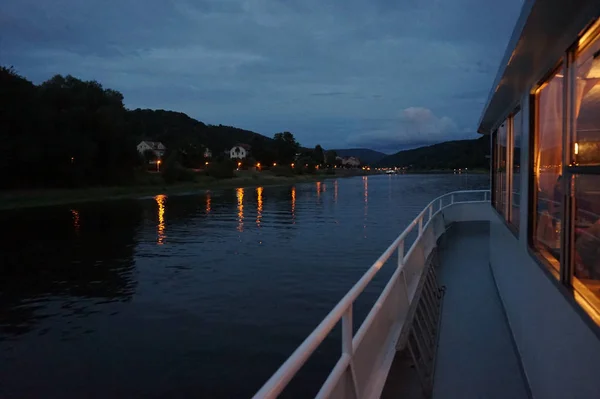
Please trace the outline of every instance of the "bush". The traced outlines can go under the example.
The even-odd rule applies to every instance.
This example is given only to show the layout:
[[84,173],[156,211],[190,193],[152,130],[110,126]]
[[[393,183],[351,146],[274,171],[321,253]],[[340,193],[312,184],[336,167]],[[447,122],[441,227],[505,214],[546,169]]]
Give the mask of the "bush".
[[233,161],[226,160],[226,161],[210,163],[205,173],[208,176],[219,179],[233,178],[235,175],[234,170],[236,165]]
[[192,171],[183,167],[179,162],[177,158],[176,154],[171,154],[165,161],[164,165],[161,169],[161,173],[164,180],[167,184],[171,184],[176,182],[185,181],[193,181],[195,178],[195,173]]
[[294,175],[294,171],[291,167],[287,166],[273,166],[271,169],[272,173],[276,176],[288,177],[292,177]]
[[308,174],[316,174],[316,169],[315,164],[311,163],[310,162],[306,168],[305,166],[305,172]]
[[328,168],[327,170],[326,168],[325,174],[328,175],[335,175],[335,170],[332,168]]

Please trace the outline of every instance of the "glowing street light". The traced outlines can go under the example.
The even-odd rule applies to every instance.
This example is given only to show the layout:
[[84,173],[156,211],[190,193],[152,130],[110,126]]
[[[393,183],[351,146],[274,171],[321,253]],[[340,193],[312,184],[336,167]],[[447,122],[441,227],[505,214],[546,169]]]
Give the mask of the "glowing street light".
[[160,171],[160,168],[161,160],[157,160],[157,171]]
[[293,163],[291,163],[291,167],[294,168],[295,166],[295,164]]
[[277,163],[275,162],[274,161],[273,166],[277,166]]

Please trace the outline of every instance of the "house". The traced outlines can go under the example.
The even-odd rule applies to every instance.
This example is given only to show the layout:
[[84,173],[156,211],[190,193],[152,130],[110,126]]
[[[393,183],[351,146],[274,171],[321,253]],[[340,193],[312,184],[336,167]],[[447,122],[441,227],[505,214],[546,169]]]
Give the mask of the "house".
[[142,156],[147,151],[151,151],[155,154],[157,158],[162,158],[167,148],[161,142],[149,141],[145,140],[140,142],[137,146],[137,150]]
[[342,165],[345,167],[358,167],[361,165],[361,161],[358,158],[350,156],[351,157],[344,157],[342,160]]
[[205,148],[204,152],[203,154],[204,158],[212,158],[212,153],[210,149],[209,148]]
[[237,144],[229,150],[229,157],[232,159],[244,159],[249,156],[250,148],[250,146],[246,144]]

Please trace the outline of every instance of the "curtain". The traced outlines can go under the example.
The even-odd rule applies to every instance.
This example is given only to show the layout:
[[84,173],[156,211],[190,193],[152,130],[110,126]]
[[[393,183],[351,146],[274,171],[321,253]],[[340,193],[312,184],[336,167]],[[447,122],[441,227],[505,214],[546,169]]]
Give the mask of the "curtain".
[[536,156],[536,173],[538,185],[538,190],[550,197],[554,189],[562,161],[562,139],[563,93],[563,79],[562,75],[555,75],[549,82],[547,86],[543,88],[539,96],[538,104],[539,108],[539,117],[538,152]]

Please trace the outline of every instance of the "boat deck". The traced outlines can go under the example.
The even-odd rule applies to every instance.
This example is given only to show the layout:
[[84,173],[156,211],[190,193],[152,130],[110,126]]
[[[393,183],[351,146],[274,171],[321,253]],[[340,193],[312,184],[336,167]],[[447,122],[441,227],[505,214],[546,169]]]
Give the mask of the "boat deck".
[[[477,398],[509,398],[513,399],[530,398],[530,391],[521,368],[519,358],[489,264],[489,222],[461,222],[453,225],[442,237],[438,249],[440,265],[437,269],[438,283],[446,287],[442,310],[433,388],[433,399],[458,398],[464,399]],[[402,398],[419,399],[424,397],[415,368],[411,368],[412,362],[407,350],[398,353],[392,365],[381,398]]]
[[433,390],[433,399],[456,398],[528,398],[532,396],[523,373],[518,355],[489,264],[489,224],[480,222],[466,222],[453,225],[445,235],[440,246],[440,266],[438,272],[439,283],[447,286],[442,310],[440,331]]

